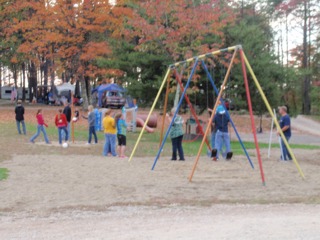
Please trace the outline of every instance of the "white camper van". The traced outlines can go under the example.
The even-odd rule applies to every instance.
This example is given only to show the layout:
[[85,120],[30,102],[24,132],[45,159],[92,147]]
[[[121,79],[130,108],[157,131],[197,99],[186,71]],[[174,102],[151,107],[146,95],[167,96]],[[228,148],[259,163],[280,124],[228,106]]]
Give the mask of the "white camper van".
[[[1,97],[2,99],[6,99],[10,100],[11,99],[11,95],[13,88],[14,87],[8,86],[2,86],[1,89]],[[22,97],[22,87],[21,87],[17,89],[18,91],[18,98],[21,99]],[[25,90],[26,99],[29,99],[29,91],[27,87]]]

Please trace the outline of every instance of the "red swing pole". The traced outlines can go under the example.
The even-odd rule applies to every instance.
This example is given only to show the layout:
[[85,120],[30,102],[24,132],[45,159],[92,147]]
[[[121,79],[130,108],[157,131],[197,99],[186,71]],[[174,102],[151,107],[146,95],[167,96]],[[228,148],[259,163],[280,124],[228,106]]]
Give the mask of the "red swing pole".
[[[203,129],[195,111],[190,101],[190,100],[186,93],[184,96],[187,103],[190,108],[190,110],[195,119],[196,122],[199,128],[200,134],[203,136],[205,136]],[[175,68],[174,70],[174,74],[178,83],[179,83],[182,92],[184,91],[184,87],[183,85],[180,77]],[[205,138],[205,141],[210,151],[212,150],[207,138]],[[208,126],[209,128],[209,125]]]
[[245,87],[246,91],[247,101],[250,115],[252,131],[253,132],[256,149],[259,165],[260,172],[262,181],[262,183],[265,187],[265,178],[263,169],[261,156],[257,136],[255,125],[254,115],[253,114],[252,103],[251,99],[250,92],[247,75],[245,62],[244,59],[243,55],[243,51],[244,50],[240,49],[240,54],[242,69],[244,80]]

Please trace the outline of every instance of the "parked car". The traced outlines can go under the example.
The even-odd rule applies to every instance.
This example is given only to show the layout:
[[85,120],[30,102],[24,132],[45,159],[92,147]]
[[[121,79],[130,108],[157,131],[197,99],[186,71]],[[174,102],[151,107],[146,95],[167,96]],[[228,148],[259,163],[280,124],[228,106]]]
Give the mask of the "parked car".
[[103,107],[110,108],[119,108],[119,109],[126,105],[126,99],[122,93],[118,91],[107,91],[104,98],[102,103]]

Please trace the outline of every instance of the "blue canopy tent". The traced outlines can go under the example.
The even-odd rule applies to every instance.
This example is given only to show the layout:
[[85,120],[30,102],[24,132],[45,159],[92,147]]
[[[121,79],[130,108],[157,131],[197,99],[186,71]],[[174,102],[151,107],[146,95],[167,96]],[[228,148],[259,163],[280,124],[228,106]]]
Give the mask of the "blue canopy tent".
[[98,106],[101,107],[102,107],[102,101],[103,93],[107,91],[120,92],[125,92],[125,89],[120,86],[116,84],[102,84],[104,85],[100,85],[97,90],[98,92]]

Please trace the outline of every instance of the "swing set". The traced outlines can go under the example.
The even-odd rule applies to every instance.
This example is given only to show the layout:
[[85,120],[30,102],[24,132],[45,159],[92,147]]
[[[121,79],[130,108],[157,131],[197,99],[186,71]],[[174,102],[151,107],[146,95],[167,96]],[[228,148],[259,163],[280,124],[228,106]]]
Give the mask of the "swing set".
[[[200,134],[203,136],[202,141],[189,177],[189,181],[191,182],[198,164],[204,145],[206,143],[208,150],[212,150],[207,138],[210,131],[210,125],[208,125],[204,131],[194,109],[186,92],[194,75],[199,67],[202,67],[217,96],[209,122],[212,122],[220,100],[228,115],[229,114],[226,108],[222,97],[227,85],[234,62],[237,55],[239,52],[246,94],[250,117],[251,124],[259,166],[262,183],[265,186],[265,179],[259,145],[258,142],[255,122],[254,118],[247,74],[247,69],[252,77],[253,81],[263,100],[266,106],[268,111],[272,118],[289,152],[292,157],[296,167],[302,178],[305,178],[303,172],[282,131],[274,113],[261,87],[243,50],[241,45],[230,47],[201,55],[170,65],[168,69],[151,108],[146,121],[138,138],[129,159],[129,163],[131,161],[137,148],[147,125],[146,125],[153,111],[165,85],[166,85],[166,93],[163,112],[163,117],[160,138],[160,142],[159,149],[151,169],[154,170],[157,163],[174,121],[185,98],[186,103],[187,103],[199,129]],[[223,81],[221,85],[220,90],[216,87],[214,79],[211,75],[205,62],[205,59],[219,56],[226,52],[233,53],[230,61]],[[172,120],[166,133],[164,135],[165,117],[167,111],[170,82],[170,77],[172,73],[180,87],[182,93]],[[188,64],[192,64],[192,68],[189,76],[184,86],[182,82],[182,75],[177,72],[177,67]],[[230,122],[242,147],[251,167],[254,168],[253,163],[244,145],[232,119],[230,117]]]

